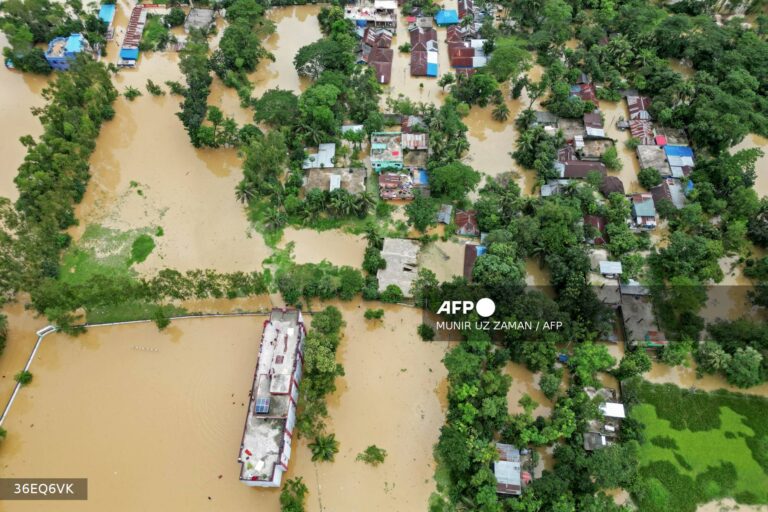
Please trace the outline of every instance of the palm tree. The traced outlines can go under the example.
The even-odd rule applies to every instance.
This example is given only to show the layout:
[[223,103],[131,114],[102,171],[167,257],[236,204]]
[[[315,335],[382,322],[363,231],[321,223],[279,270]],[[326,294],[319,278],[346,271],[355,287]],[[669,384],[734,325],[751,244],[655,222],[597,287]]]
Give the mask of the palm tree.
[[508,106],[502,102],[497,105],[492,112],[492,116],[494,120],[501,122],[505,122],[508,118],[510,113]]
[[357,203],[355,206],[355,210],[360,217],[365,217],[369,210],[376,205],[376,200],[370,192],[366,191],[357,196]]
[[236,197],[237,201],[243,204],[246,204],[256,197],[257,193],[256,188],[254,184],[246,180],[241,180],[236,187],[235,192]]
[[517,127],[523,130],[527,130],[531,126],[535,119],[535,112],[530,108],[523,111],[520,115],[516,121]]
[[384,238],[381,234],[378,227],[375,223],[371,222],[366,226],[364,236],[369,246],[381,248],[383,243]]
[[272,206],[267,209],[265,213],[264,221],[268,228],[274,230],[278,230],[286,224],[287,220],[286,215],[277,207]]
[[335,438],[335,434],[324,435],[320,434],[315,437],[313,442],[308,445],[312,453],[311,461],[333,461],[335,455],[339,449],[339,443]]

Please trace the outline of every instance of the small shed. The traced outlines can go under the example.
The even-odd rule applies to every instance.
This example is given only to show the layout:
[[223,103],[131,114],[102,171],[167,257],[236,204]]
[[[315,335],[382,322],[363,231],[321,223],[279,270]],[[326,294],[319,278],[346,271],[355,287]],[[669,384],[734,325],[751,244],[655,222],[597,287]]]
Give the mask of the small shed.
[[456,233],[463,236],[467,236],[476,237],[480,235],[480,231],[477,220],[477,212],[474,210],[457,210],[454,221],[457,227]]
[[600,261],[599,266],[600,274],[607,277],[615,277],[622,274],[622,263],[618,261]]
[[623,403],[609,402],[605,402],[599,406],[600,410],[606,418],[615,418],[622,419],[626,418],[625,409]]
[[518,496],[522,494],[523,481],[522,476],[522,470],[520,452],[515,446],[501,443],[496,443],[496,448],[500,457],[494,464],[494,472],[497,483],[497,493],[503,495],[514,495]]
[[448,204],[442,204],[437,214],[437,222],[444,224],[450,224],[452,216],[453,206]]

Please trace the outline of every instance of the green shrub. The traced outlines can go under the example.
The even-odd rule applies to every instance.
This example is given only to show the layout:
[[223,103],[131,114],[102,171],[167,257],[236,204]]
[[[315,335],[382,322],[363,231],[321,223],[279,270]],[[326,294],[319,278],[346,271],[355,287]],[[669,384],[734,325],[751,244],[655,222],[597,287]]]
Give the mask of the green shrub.
[[417,328],[417,332],[423,341],[433,341],[435,336],[435,332],[433,328],[427,324],[421,323]]
[[369,445],[364,451],[357,455],[356,460],[364,462],[371,465],[376,466],[384,462],[387,454],[386,450],[380,448],[375,445]]
[[128,101],[132,101],[137,97],[142,96],[142,95],[141,91],[131,86],[127,86],[123,94]]
[[392,303],[392,304],[401,302],[403,299],[403,293],[401,289],[396,285],[390,283],[381,294],[380,301],[387,303]]
[[146,88],[149,93],[154,96],[162,96],[166,94],[159,85],[155,83],[149,78],[146,83]]
[[365,319],[370,320],[379,320],[383,318],[384,314],[384,310],[382,309],[367,309],[364,314]]
[[27,385],[32,381],[33,377],[32,373],[26,370],[19,371],[14,377],[15,381],[19,383],[23,386]]
[[142,234],[135,239],[132,245],[130,263],[140,263],[146,260],[146,259],[156,246],[154,240],[150,235]]
[[650,167],[641,169],[638,173],[638,180],[643,188],[650,189],[660,184],[662,180],[662,177],[660,173],[657,169]]

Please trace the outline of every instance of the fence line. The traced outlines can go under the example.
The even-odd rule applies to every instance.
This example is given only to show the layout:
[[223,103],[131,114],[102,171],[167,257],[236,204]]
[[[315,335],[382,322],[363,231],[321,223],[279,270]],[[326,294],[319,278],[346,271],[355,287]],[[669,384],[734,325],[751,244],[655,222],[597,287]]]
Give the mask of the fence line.
[[[269,312],[243,312],[239,313],[205,313],[194,315],[189,315],[170,317],[171,321],[201,318],[219,318],[249,316],[266,316],[270,314]],[[28,358],[23,371],[29,371],[32,363],[44,338],[48,335],[57,331],[55,327],[50,325],[37,331],[38,338]],[[125,325],[149,323],[154,320],[134,320],[130,321],[103,323],[83,324],[76,326],[88,328]],[[0,418],[0,426],[2,426],[22,386],[21,382],[17,382],[3,412]]]

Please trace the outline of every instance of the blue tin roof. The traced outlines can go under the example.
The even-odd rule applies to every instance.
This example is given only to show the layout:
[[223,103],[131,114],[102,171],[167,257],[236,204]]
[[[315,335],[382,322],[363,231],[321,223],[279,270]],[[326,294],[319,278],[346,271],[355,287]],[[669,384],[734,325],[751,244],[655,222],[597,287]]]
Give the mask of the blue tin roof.
[[667,145],[663,147],[667,157],[671,156],[684,157],[693,157],[694,155],[692,148],[688,146],[672,145]]
[[115,4],[105,4],[101,6],[98,16],[101,20],[107,23],[111,23],[115,15],[115,10],[116,8]]
[[137,60],[139,56],[139,48],[122,48],[120,51],[120,58],[127,60]]
[[481,245],[477,245],[479,246],[476,246],[476,252],[477,256],[479,256],[484,255],[487,251],[487,250],[486,246]]
[[438,25],[445,25],[456,24],[459,22],[458,13],[456,10],[441,10],[436,14],[435,18]]
[[438,74],[438,64],[434,63],[427,63],[427,67],[426,74],[427,76],[436,77]]
[[428,184],[428,175],[426,170],[424,169],[420,169],[418,170],[419,178],[419,182],[424,185]]

